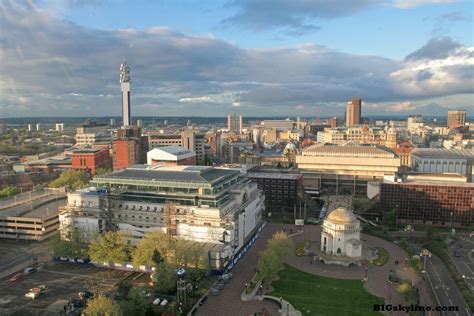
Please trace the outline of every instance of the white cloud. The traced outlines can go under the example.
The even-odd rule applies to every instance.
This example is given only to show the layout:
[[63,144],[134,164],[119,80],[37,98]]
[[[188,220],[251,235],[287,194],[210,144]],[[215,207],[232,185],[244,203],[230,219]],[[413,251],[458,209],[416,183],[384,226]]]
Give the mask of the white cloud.
[[208,96],[202,96],[200,97],[191,97],[181,98],[180,97],[179,102],[184,103],[194,103],[209,102],[213,102],[213,100]]
[[240,105],[240,102],[236,101],[233,101],[232,104],[233,107],[240,107],[241,103]]
[[407,9],[417,7],[419,6],[430,5],[445,4],[457,2],[459,0],[395,0],[394,2],[394,6],[401,9]]
[[388,110],[392,112],[405,112],[410,111],[416,109],[416,105],[414,103],[407,101],[396,104],[390,105],[388,106]]

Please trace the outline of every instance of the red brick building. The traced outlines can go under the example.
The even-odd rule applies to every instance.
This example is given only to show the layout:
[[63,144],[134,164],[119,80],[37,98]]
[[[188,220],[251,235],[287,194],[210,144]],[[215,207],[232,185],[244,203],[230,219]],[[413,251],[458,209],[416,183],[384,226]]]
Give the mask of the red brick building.
[[108,149],[103,147],[96,147],[94,148],[85,148],[77,149],[72,151],[72,163],[71,168],[78,170],[88,170],[91,174],[95,174],[96,170],[99,168],[111,168],[111,161]]
[[125,127],[121,127],[117,132],[118,139],[113,141],[113,170],[123,169],[129,167],[130,165],[144,163],[146,162],[146,154],[148,150],[148,138],[141,135],[141,129],[136,126],[129,126]]
[[396,211],[397,222],[405,224],[421,224],[437,226],[448,226],[457,227],[468,226],[474,222],[474,183],[424,182],[420,182],[393,183],[381,183],[380,199],[381,207],[385,209],[392,209]]

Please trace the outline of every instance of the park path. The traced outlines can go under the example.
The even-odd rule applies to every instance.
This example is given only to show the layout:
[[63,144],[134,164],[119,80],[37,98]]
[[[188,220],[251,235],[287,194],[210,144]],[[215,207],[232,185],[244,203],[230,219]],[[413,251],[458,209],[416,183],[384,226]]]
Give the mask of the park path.
[[[381,247],[387,250],[390,255],[389,261],[384,265],[380,267],[365,263],[361,266],[354,266],[346,267],[334,265],[327,265],[320,262],[311,260],[309,256],[298,257],[294,255],[289,256],[286,261],[290,265],[306,272],[322,276],[334,278],[361,280],[365,278],[365,266],[368,267],[367,274],[368,280],[364,285],[371,294],[385,298],[385,304],[404,305],[404,300],[397,291],[397,285],[388,283],[388,277],[390,270],[396,270],[399,275],[402,275],[413,282],[420,292],[420,305],[436,306],[427,285],[412,268],[405,266],[405,259],[407,255],[405,251],[395,244],[380,238],[368,235],[362,234],[361,238],[373,247]],[[293,248],[299,243],[308,240],[315,244],[319,248],[320,230],[320,226],[304,226],[303,233],[293,238]],[[399,264],[395,264],[397,260]]]
[[198,309],[196,315],[203,315],[207,316],[218,315],[224,315],[228,316],[239,315],[252,315],[257,312],[264,310],[270,315],[278,315],[279,305],[275,302],[265,300],[261,301],[257,300],[246,302],[241,301],[241,294],[245,287],[245,283],[249,282],[255,273],[259,252],[263,251],[267,242],[275,232],[282,229],[282,225],[274,224],[267,224],[260,234],[259,238],[251,248],[237,264],[232,271],[233,277],[220,292],[218,296],[209,296],[205,303]]

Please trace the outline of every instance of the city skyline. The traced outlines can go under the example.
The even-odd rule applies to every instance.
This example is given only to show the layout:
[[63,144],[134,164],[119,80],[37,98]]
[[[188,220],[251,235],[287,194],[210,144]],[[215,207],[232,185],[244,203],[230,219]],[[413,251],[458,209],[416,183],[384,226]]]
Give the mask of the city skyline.
[[[134,87],[131,104],[133,116],[202,116],[223,117],[233,112],[247,116],[296,116],[315,117],[317,110],[321,117],[342,116],[348,100],[357,95],[363,97],[362,116],[426,114],[444,116],[450,109],[466,109],[469,114],[473,108],[474,64],[470,8],[473,4],[465,1],[390,1],[382,5],[369,1],[354,1],[349,5],[327,2],[280,1],[275,3],[259,2],[266,14],[257,22],[250,12],[258,7],[255,1],[189,3],[189,7],[171,3],[154,4],[139,2],[136,8],[126,11],[124,3],[118,3],[108,12],[107,1],[87,1],[83,4],[65,1],[7,2],[0,4],[2,52],[0,95],[0,117],[45,116],[121,116],[121,95],[117,77],[117,66],[126,59],[133,69]],[[349,23],[353,23],[355,37],[343,32]],[[403,17],[404,25],[394,25],[394,19]],[[285,20],[281,12],[287,13]]]

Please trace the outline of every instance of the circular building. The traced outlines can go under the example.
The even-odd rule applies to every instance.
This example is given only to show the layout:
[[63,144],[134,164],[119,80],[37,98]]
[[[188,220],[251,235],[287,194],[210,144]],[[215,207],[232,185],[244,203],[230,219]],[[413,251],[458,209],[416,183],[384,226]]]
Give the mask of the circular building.
[[362,257],[362,244],[360,240],[360,222],[353,213],[345,208],[341,207],[332,211],[323,222],[321,234],[321,252],[331,255],[338,256],[344,256],[352,258]]

